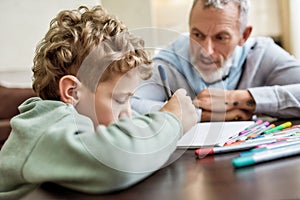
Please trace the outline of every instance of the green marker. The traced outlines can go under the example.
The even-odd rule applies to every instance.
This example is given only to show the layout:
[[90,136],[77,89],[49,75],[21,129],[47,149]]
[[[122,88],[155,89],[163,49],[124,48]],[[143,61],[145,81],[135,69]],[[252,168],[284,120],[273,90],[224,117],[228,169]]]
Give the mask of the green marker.
[[292,126],[292,123],[290,122],[286,122],[282,124],[270,129],[265,131],[263,134],[267,134],[271,133],[284,129]]
[[232,163],[235,168],[245,167],[251,165],[253,165],[259,163],[273,160],[286,157],[300,154],[300,146],[299,144],[295,144],[288,147],[284,147],[276,149],[259,152],[249,156],[245,156],[233,158]]

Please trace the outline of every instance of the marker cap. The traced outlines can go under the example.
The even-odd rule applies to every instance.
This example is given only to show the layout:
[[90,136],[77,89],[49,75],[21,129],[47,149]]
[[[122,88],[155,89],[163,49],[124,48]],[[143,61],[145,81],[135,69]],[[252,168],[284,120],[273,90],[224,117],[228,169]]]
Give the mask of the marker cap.
[[209,154],[213,154],[214,152],[213,148],[201,148],[196,150],[195,151],[195,155],[200,156],[206,155]]
[[232,162],[233,166],[237,168],[240,167],[242,167],[250,165],[255,164],[255,160],[250,156],[245,156],[241,157],[238,157],[233,159]]

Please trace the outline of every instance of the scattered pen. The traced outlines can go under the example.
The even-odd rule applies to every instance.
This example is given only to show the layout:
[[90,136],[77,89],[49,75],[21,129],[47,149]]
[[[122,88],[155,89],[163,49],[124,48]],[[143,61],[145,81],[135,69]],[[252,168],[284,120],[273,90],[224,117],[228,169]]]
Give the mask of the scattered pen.
[[247,137],[247,139],[255,139],[265,132],[265,131],[275,127],[275,126],[276,125],[272,124],[268,126],[264,129],[258,132],[252,134]]
[[248,132],[244,134],[239,136],[240,137],[235,140],[237,141],[244,141],[249,138],[247,137],[255,133],[258,133],[264,130],[269,126],[269,122],[264,122],[263,124],[259,125],[255,128],[252,129],[254,130],[249,130]]
[[277,159],[295,155],[300,154],[300,146],[299,144],[297,145],[293,145],[289,147],[283,148],[281,148],[259,152],[249,156],[245,156],[234,158],[232,161],[233,166],[237,168],[252,165],[254,164],[263,162]]
[[267,140],[266,141],[272,138],[275,139],[290,138],[294,138],[300,136],[295,132],[289,132],[287,133],[275,136],[269,136],[259,137],[255,139],[252,139],[244,141],[244,143],[249,143],[263,141]]
[[237,141],[244,140],[248,137],[247,136],[251,135],[251,134],[259,132],[266,128],[269,124],[269,122],[265,122],[261,124],[256,124],[256,126],[255,127],[248,130],[246,131],[248,132],[243,132],[241,135],[241,132],[237,135],[229,138],[226,142],[226,143],[224,144],[229,145]]
[[166,96],[168,100],[170,99],[172,95],[170,90],[169,83],[168,84],[166,73],[164,67],[161,65],[159,65],[158,68],[159,72],[162,82]]
[[279,125],[264,132],[263,134],[267,134],[272,133],[276,131],[278,131],[292,126],[292,123],[290,122],[286,122],[284,123]]
[[202,156],[210,154],[215,154],[232,152],[236,151],[247,150],[255,147],[258,145],[270,143],[280,141],[279,139],[271,138],[267,139],[269,140],[257,141],[258,142],[245,143],[245,142],[238,145],[226,146],[218,147],[214,147],[200,148],[195,150],[195,155],[200,156]]
[[260,135],[260,138],[267,138],[274,137],[272,138],[283,137],[288,136],[295,135],[299,134],[300,130],[300,128],[296,128],[294,129],[285,130],[281,131],[272,133]]
[[255,127],[258,125],[262,124],[263,122],[263,120],[258,120],[253,124],[252,124],[244,129],[244,130],[239,132],[239,136],[240,135]]
[[241,151],[240,156],[245,156],[252,155],[252,154],[264,151],[275,149],[287,147],[294,145],[296,145],[300,144],[300,138],[295,138],[297,139],[290,139],[285,141],[281,141],[273,143],[267,144],[259,145],[255,148],[252,149],[248,151],[242,152]]

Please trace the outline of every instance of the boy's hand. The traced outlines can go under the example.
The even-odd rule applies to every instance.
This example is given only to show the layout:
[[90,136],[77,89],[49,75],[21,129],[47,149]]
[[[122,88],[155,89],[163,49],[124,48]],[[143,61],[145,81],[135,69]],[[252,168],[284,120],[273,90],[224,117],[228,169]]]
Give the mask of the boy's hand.
[[182,124],[184,134],[185,133],[196,124],[197,120],[197,115],[195,110],[195,106],[192,103],[192,101],[190,97],[186,95],[186,91],[183,89],[178,89],[174,94],[168,102],[162,107],[161,111],[165,111],[173,113],[179,120]]

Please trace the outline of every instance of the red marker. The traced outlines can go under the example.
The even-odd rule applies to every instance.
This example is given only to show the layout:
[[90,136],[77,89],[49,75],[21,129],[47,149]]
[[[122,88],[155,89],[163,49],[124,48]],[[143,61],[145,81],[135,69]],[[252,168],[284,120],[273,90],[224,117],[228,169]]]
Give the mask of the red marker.
[[216,147],[200,148],[195,150],[195,155],[199,156],[203,156],[213,154],[225,153],[237,151],[247,150],[255,147],[262,144],[265,144],[279,141],[279,139],[271,138],[264,140],[255,142],[255,141],[247,143],[248,142],[244,142],[240,144],[236,145],[224,146],[220,147]]

